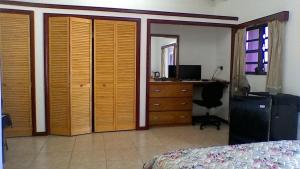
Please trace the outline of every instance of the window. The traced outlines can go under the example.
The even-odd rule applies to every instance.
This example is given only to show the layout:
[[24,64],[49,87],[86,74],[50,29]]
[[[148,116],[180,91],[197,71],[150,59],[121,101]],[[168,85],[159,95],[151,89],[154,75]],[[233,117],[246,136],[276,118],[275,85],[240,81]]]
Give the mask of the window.
[[268,70],[268,28],[266,24],[265,25],[261,25],[254,27],[249,28],[247,29],[246,40],[246,54],[245,63],[246,61],[245,70],[246,74],[262,75],[266,75],[266,74]]

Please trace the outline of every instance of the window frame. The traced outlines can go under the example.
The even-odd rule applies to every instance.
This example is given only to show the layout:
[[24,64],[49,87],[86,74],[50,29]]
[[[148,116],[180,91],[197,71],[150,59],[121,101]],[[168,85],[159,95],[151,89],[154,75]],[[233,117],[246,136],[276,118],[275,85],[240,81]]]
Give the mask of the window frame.
[[[246,50],[246,54],[250,53],[257,53],[258,55],[258,61],[256,62],[245,62],[245,66],[248,64],[257,64],[258,66],[258,71],[256,72],[247,72],[245,69],[245,74],[248,75],[267,75],[267,71],[264,70],[264,64],[268,64],[268,62],[264,62],[263,57],[265,52],[268,52],[268,49],[267,49],[264,51],[262,49],[265,39],[263,37],[264,32],[265,34],[265,28],[268,27],[268,24],[261,24],[259,25],[253,26],[246,29],[246,32],[257,29],[259,30],[259,35],[258,39],[254,39],[248,40],[246,38],[246,45],[249,41],[250,42],[258,41],[258,49],[256,50],[250,50],[244,49]],[[266,39],[269,39],[268,36]],[[246,59],[246,55],[245,56],[245,61]],[[245,47],[246,49],[246,46]]]

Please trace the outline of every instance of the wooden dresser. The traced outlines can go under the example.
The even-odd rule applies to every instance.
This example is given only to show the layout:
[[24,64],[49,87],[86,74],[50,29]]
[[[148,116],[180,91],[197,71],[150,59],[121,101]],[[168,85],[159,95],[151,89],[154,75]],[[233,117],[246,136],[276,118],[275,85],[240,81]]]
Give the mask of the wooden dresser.
[[158,125],[166,125],[187,124],[191,124],[192,118],[192,106],[193,88],[193,84],[178,82],[167,82],[161,81],[163,82],[150,82],[149,101],[149,122],[151,126]]

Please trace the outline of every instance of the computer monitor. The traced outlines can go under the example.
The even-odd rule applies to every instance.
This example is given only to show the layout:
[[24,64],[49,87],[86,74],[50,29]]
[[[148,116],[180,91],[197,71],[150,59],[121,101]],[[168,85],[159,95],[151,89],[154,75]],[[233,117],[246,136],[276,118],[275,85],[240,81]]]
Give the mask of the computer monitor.
[[179,68],[179,80],[201,80],[201,65],[180,65]]
[[168,78],[176,78],[176,65],[169,65],[168,70]]

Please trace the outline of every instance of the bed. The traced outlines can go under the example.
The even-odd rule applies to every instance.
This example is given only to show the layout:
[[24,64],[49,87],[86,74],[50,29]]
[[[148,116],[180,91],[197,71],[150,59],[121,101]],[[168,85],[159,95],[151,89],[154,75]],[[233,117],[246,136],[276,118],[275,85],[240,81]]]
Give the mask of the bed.
[[279,141],[275,142],[267,142],[247,144],[227,146],[212,147],[206,148],[197,148],[183,149],[170,152],[160,155],[156,156],[151,160],[144,164],[144,169],[300,169],[300,141]]

